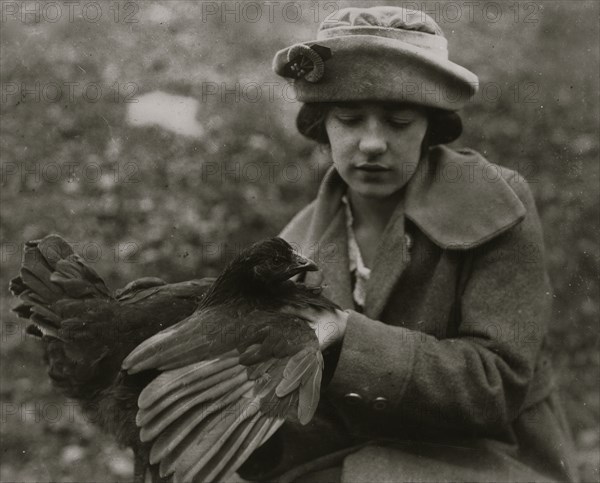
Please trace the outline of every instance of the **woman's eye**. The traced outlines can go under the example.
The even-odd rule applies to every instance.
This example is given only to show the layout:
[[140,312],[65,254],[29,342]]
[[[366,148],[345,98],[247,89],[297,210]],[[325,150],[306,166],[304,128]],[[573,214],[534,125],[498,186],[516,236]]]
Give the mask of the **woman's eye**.
[[361,120],[360,116],[350,115],[339,115],[338,114],[337,119],[344,124],[351,125],[356,124]]
[[403,128],[409,126],[412,122],[411,120],[395,118],[391,118],[387,120],[389,124],[394,127],[398,127]]

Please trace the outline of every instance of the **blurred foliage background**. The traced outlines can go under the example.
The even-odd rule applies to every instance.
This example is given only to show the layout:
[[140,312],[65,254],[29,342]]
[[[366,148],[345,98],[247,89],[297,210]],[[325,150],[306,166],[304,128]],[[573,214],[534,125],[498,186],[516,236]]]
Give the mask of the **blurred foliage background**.
[[[171,281],[214,275],[239,248],[263,237],[275,235],[296,212],[313,198],[328,162],[326,154],[297,133],[293,124],[298,107],[290,90],[270,70],[272,56],[279,48],[314,37],[319,21],[337,7],[370,5],[374,2],[249,2],[188,2],[184,1],[128,2],[11,2],[2,0],[0,76],[2,81],[0,156],[2,170],[1,217],[1,315],[2,481],[111,481],[131,478],[131,455],[117,448],[50,388],[36,343],[24,336],[23,327],[8,310],[13,303],[6,290],[8,279],[16,274],[24,241],[54,232],[64,235],[113,286],[120,286],[137,276],[157,275]],[[492,161],[520,171],[528,179],[535,194],[545,233],[547,262],[555,294],[551,339],[555,365],[584,480],[598,481],[599,438],[598,263],[599,208],[598,117],[598,1],[484,2],[386,2],[421,8],[434,17],[446,32],[452,59],[479,74],[482,90],[462,114],[466,132],[454,145],[474,147]],[[151,108],[158,95],[162,102],[152,115],[145,114],[154,124],[140,125],[135,109]],[[164,120],[182,115],[178,107],[187,112],[187,127],[176,129]]]

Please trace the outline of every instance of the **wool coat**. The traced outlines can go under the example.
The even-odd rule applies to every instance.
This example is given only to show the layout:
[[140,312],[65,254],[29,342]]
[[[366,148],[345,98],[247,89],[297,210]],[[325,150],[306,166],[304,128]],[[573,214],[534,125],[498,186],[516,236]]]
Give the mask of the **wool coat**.
[[517,172],[491,163],[474,151],[433,146],[407,185],[404,202],[393,214],[381,238],[369,280],[364,308],[359,313],[353,303],[349,266],[345,212],[341,199],[347,187],[333,167],[326,173],[315,200],[293,218],[280,235],[319,265],[321,271],[307,274],[306,283],[323,283],[325,295],[350,312],[342,344],[326,358],[326,383],[315,419],[305,428],[286,423],[275,437],[257,452],[244,469],[271,467],[260,479],[286,481],[398,482],[407,481],[572,481],[576,479],[569,431],[563,414],[544,343],[550,316],[552,294],[545,267],[541,225],[528,184]]

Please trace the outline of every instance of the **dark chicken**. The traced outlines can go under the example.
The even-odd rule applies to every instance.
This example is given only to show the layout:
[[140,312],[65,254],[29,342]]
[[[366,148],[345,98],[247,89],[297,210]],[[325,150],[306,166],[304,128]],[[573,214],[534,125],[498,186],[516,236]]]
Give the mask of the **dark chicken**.
[[122,367],[131,375],[157,370],[162,372],[140,394],[138,420],[141,441],[151,443],[150,463],[160,465],[160,476],[172,476],[175,482],[200,482],[225,481],[246,461],[253,451],[270,438],[286,419],[307,425],[315,413],[319,399],[323,362],[316,334],[306,320],[281,310],[286,306],[334,311],[337,306],[322,296],[319,289],[290,281],[292,276],[317,268],[312,262],[296,254],[284,240],[275,238],[254,245],[242,253],[228,265],[209,290],[196,312],[188,318],[146,340],[125,359]]
[[51,235],[41,240],[26,242],[20,275],[11,281],[10,290],[22,302],[13,310],[21,317],[29,319],[34,323],[27,328],[28,333],[40,338],[44,348],[44,355],[52,382],[64,395],[78,401],[83,411],[106,432],[115,436],[120,445],[133,447],[135,456],[135,476],[137,481],[144,481],[147,463],[147,449],[139,440],[139,429],[136,425],[137,401],[140,392],[157,374],[150,372],[130,376],[120,370],[122,362],[129,352],[146,339],[192,314],[214,279],[206,279],[170,284],[155,278],[146,278],[135,281],[113,294],[96,272],[74,253],[70,245],[59,236]]

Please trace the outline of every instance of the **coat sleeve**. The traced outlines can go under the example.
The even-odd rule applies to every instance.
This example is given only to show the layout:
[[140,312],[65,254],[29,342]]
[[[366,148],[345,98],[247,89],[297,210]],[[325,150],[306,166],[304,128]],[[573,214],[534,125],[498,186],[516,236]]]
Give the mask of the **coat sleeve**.
[[326,393],[343,415],[356,421],[364,428],[417,426],[466,431],[470,434],[496,434],[504,431],[519,414],[532,379],[549,315],[551,295],[543,258],[543,242],[540,223],[531,193],[525,182],[512,179],[513,188],[527,209],[526,216],[520,223],[473,250],[467,256],[469,271],[458,303],[460,308],[458,333],[454,338],[442,339],[402,327],[388,325],[351,310],[337,366]]

